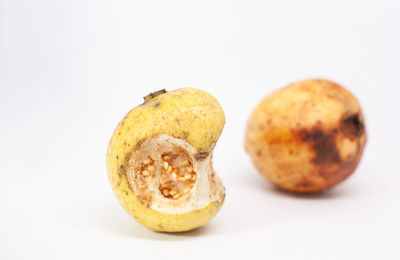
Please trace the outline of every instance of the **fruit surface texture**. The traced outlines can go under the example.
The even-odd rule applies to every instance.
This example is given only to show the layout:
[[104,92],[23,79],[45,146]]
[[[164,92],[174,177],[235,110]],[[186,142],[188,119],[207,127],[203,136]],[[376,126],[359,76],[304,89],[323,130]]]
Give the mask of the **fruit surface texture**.
[[225,115],[219,103],[213,96],[201,90],[190,88],[182,88],[171,92],[159,91],[145,97],[145,102],[131,110],[117,126],[110,141],[107,153],[107,168],[112,188],[121,205],[137,221],[151,230],[166,232],[179,232],[191,230],[203,225],[216,215],[223,203],[225,196],[225,189],[220,179],[216,174],[212,165],[212,156],[215,145],[223,129],[225,121]]
[[366,132],[364,118],[359,102],[348,90],[331,81],[320,79],[315,79],[294,83],[275,92],[263,99],[252,113],[248,122],[245,139],[245,148],[259,172],[275,185],[285,190],[302,193],[317,192],[328,189],[341,182],[354,172],[361,158],[366,141]]

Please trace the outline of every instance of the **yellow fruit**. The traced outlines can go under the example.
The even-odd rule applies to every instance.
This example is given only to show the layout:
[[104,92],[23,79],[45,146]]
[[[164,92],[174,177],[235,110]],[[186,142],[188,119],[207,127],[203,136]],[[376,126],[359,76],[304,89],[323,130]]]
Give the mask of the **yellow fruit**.
[[111,184],[114,192],[120,203],[127,212],[141,224],[154,231],[175,232],[187,231],[198,227],[206,223],[217,214],[223,203],[225,195],[225,189],[219,177],[215,174],[211,160],[214,147],[223,129],[225,121],[224,112],[216,99],[208,93],[197,89],[183,88],[173,91],[158,91],[147,96],[144,103],[131,110],[119,124],[115,130],[110,142],[107,154],[107,167]]
[[253,112],[248,122],[245,140],[245,147],[253,162],[260,173],[274,184],[286,190],[297,192],[318,192],[329,188],[339,183],[349,176],[356,168],[361,158],[366,141],[366,135],[364,119],[359,102],[349,91],[335,83],[327,80],[318,79],[299,82],[290,85],[275,92],[263,99]]

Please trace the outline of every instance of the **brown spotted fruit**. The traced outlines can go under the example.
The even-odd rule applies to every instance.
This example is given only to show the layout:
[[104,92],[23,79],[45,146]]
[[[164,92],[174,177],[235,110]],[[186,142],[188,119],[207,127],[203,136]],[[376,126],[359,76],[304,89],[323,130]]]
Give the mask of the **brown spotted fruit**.
[[123,119],[116,128],[110,142],[107,154],[107,165],[110,181],[115,194],[123,208],[135,219],[144,226],[155,231],[174,232],[187,231],[198,227],[206,223],[217,214],[223,203],[225,195],[225,189],[220,179],[215,173],[212,164],[212,154],[216,143],[223,129],[225,121],[224,113],[218,101],[211,95],[201,90],[190,88],[184,88],[173,91],[158,91],[147,96],[144,103],[131,110]]
[[245,148],[259,172],[267,179],[280,188],[290,191],[304,193],[323,191],[332,187],[341,182],[353,173],[361,159],[366,140],[366,134],[364,118],[359,102],[349,91],[334,82],[322,79],[315,79],[294,83],[275,92],[263,99],[254,110],[248,122],[245,140]]

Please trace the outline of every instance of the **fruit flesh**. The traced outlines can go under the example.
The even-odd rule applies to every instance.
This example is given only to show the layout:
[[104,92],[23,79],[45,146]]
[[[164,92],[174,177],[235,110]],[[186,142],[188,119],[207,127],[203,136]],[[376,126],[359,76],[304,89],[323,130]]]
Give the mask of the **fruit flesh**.
[[[137,152],[138,156],[143,157],[135,161],[135,155],[129,162],[129,167],[134,173],[133,182],[135,189],[139,195],[142,202],[150,204],[152,199],[151,196],[154,193],[167,199],[175,200],[180,198],[185,195],[188,195],[189,191],[193,188],[197,178],[197,174],[193,170],[193,164],[185,150],[174,144],[167,142],[163,143],[159,141],[158,145],[149,145],[151,149],[147,148]],[[141,144],[142,148],[146,144]],[[164,149],[160,149],[162,144]],[[144,141],[149,143],[149,140]]]
[[[133,174],[129,173],[133,163],[129,163],[133,151],[144,140],[163,134],[183,141],[190,145],[193,149],[190,155],[193,161],[209,156],[210,165],[212,150],[222,131],[225,121],[224,113],[217,100],[209,94],[201,90],[189,88],[184,88],[151,96],[142,104],[131,110],[117,126],[111,139],[107,153],[107,168],[111,185],[118,200],[125,210],[140,223],[149,228],[156,231],[175,232],[187,231],[203,225],[216,215],[223,203],[225,194],[224,189],[218,178],[209,178],[211,194],[219,194],[219,199],[211,198],[208,204],[198,209],[179,214],[159,212],[140,200],[138,195],[134,193],[134,187],[132,179],[128,181]],[[207,175],[215,175],[214,171],[210,170]],[[204,168],[206,164],[197,164]],[[200,176],[198,169],[195,173]]]
[[356,98],[348,91],[334,82],[319,79],[299,82],[292,84],[269,95],[256,107],[249,120],[246,133],[245,147],[259,172],[277,186],[290,191],[301,192],[315,192],[324,190],[334,186],[349,176],[356,168],[361,158],[366,139],[364,119],[360,106]]
[[132,189],[142,203],[147,206],[160,212],[175,214],[180,214],[200,209],[206,206],[212,201],[221,201],[223,190],[221,181],[213,172],[211,161],[212,150],[201,161],[195,158],[196,150],[185,141],[164,134],[149,138],[138,144],[130,156],[128,161],[127,174],[128,181]]

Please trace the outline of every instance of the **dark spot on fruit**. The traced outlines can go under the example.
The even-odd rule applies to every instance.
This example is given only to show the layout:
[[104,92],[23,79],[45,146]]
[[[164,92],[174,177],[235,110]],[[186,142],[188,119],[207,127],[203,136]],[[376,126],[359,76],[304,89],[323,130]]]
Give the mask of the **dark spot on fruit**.
[[156,108],[160,107],[161,103],[159,102],[156,103],[152,106],[155,108]]
[[271,119],[268,119],[267,122],[268,126],[269,125],[272,123]]
[[320,175],[321,177],[326,179],[332,176],[332,174],[335,174],[336,172],[329,171],[322,169],[320,169],[318,173],[319,177]]
[[128,192],[126,190],[125,192],[126,196],[128,196]]
[[183,131],[182,134],[182,139],[187,139],[189,135],[189,132],[185,131]]
[[352,169],[356,167],[358,161],[355,159],[349,159],[344,162],[343,163],[341,167],[343,170],[350,169],[348,168]]
[[297,185],[298,187],[303,188],[309,188],[314,186],[314,183],[306,179],[304,179],[300,181]]
[[202,151],[195,154],[195,159],[200,161],[203,160],[208,157],[209,153],[209,151]]
[[118,175],[120,179],[122,178],[123,174],[124,166],[122,165],[120,165],[120,169],[118,171]]
[[116,159],[119,159],[119,156],[117,154]]
[[359,114],[352,114],[350,115],[344,116],[342,120],[341,121],[341,129],[345,135],[351,138],[363,136],[362,135],[364,132],[364,124],[360,118]]
[[118,132],[118,135],[121,135],[121,132]]
[[135,144],[134,149],[139,149],[139,147],[143,144],[144,140],[141,140],[139,141]]
[[338,151],[335,144],[335,136],[327,131],[322,129],[318,126],[311,129],[302,129],[299,131],[299,135],[302,141],[309,142],[311,146],[315,152],[315,157],[313,158],[313,162],[318,165],[325,164],[340,163],[340,159]]
[[262,155],[262,151],[261,150],[257,150],[256,154],[257,156],[261,156]]
[[176,121],[179,126],[180,124],[180,120],[181,119],[177,118],[174,120]]

